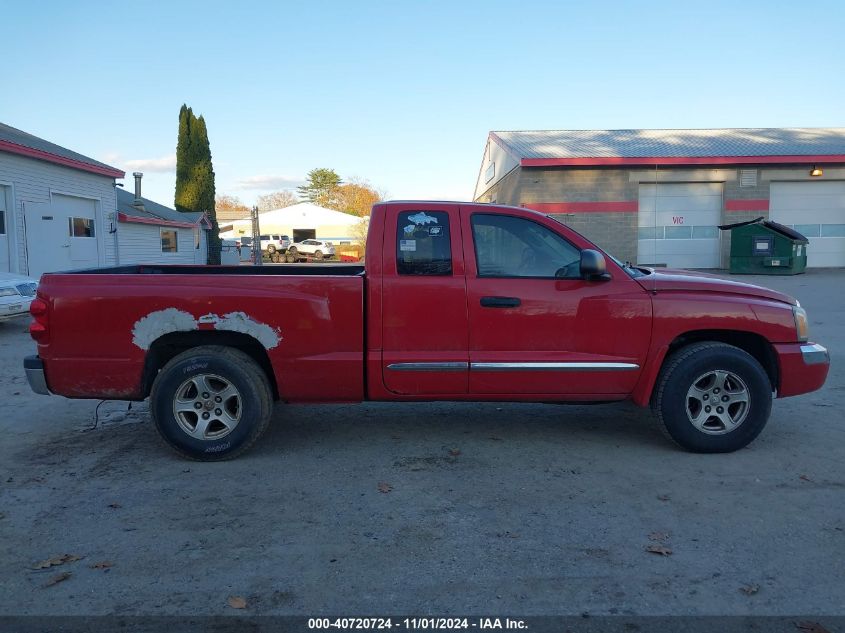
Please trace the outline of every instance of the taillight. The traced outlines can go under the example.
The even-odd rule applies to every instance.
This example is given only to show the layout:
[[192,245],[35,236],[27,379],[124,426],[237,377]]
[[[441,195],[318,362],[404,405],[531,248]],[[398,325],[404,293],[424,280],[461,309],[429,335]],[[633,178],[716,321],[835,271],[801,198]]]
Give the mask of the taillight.
[[30,325],[29,331],[31,336],[37,343],[46,344],[48,337],[48,304],[40,298],[35,298],[30,305],[30,313],[34,319]]
[[48,310],[48,306],[46,302],[40,299],[36,298],[31,302],[30,307],[30,313],[33,317],[37,318],[41,316],[46,316]]

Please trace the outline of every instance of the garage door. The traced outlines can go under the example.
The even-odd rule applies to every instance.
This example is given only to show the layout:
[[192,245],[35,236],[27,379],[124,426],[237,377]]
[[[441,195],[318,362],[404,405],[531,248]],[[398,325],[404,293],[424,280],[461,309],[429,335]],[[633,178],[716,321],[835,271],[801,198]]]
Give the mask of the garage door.
[[98,267],[98,247],[96,219],[96,202],[89,199],[53,194],[51,204],[24,202],[28,269],[29,275],[37,277],[46,272]]
[[717,227],[720,223],[722,206],[722,183],[672,183],[668,184],[641,184],[639,192],[638,237],[638,264],[662,264],[676,268],[718,268],[720,264],[720,233]]
[[794,228],[809,238],[807,266],[812,267],[845,267],[845,182],[825,182],[771,183],[770,219]]

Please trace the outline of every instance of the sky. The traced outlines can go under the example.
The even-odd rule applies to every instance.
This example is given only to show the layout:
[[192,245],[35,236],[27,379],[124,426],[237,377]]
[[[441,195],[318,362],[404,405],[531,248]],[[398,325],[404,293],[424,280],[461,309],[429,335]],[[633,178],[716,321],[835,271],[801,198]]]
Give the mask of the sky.
[[845,3],[838,1],[625,2],[621,1],[366,1],[237,2],[191,1],[118,3],[29,1],[3,3],[4,33],[0,55],[0,121],[127,171],[126,188],[132,190],[131,171],[144,171],[144,197],[173,206],[178,109],[185,102],[207,120],[218,193],[234,194],[250,205],[263,193],[299,185],[311,168],[333,168],[345,179],[364,178],[393,199],[471,199],[489,130],[845,126],[845,83],[843,79]]

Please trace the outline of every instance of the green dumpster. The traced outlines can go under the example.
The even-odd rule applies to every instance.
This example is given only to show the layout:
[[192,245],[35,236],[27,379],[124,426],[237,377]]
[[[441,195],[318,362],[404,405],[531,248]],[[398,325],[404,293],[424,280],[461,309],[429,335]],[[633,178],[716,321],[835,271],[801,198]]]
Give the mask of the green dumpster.
[[751,221],[719,226],[720,230],[731,230],[730,274],[758,274],[791,275],[804,273],[806,268],[808,240],[804,235],[784,225],[760,217]]

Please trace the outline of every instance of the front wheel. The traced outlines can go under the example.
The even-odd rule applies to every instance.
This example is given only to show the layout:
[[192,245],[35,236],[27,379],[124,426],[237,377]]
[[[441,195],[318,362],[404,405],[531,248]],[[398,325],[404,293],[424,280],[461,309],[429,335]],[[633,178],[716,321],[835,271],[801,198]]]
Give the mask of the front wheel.
[[264,372],[252,358],[237,349],[219,346],[201,346],[177,355],[160,371],[152,387],[150,409],[157,430],[167,444],[182,456],[200,461],[216,461],[234,458],[252,446],[267,428],[272,412],[273,399],[269,382]]
[[767,373],[757,360],[742,349],[722,343],[700,343],[681,349],[666,361],[657,382],[652,405],[668,436],[682,447],[693,452],[712,453],[732,452],[746,446],[758,436],[768,421],[771,412],[772,386]]

